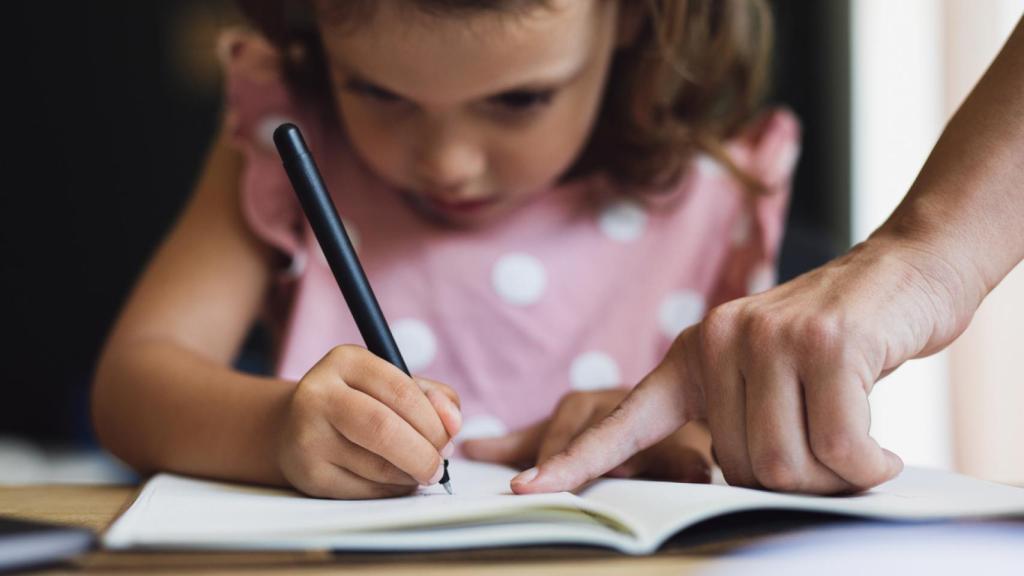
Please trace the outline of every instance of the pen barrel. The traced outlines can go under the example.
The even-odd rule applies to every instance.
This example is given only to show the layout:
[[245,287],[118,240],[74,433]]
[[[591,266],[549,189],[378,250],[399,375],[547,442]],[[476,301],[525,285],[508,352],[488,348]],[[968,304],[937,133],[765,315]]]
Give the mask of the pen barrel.
[[293,125],[285,124],[275,130],[274,140],[282,159],[284,167],[331,270],[334,275],[368,350],[399,368],[408,375],[409,371],[403,359],[332,200],[316,165],[297,128]]

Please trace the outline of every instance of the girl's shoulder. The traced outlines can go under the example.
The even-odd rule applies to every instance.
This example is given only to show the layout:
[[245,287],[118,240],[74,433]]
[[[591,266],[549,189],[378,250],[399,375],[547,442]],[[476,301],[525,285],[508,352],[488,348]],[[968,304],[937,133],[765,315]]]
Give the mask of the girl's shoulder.
[[263,36],[243,28],[231,28],[221,32],[215,49],[224,77],[223,129],[229,135],[231,144],[242,154],[244,161],[238,192],[241,213],[246,224],[254,235],[291,263],[288,273],[299,262],[302,254],[302,215],[297,201],[291,191],[273,143],[272,133],[281,123],[289,122],[299,125],[310,148],[317,149],[322,138],[312,109],[296,99],[286,82],[283,58],[278,50]]
[[787,186],[795,168],[800,153],[801,133],[800,123],[795,114],[788,108],[777,106],[765,110],[742,128],[726,145],[727,152],[736,166],[760,185],[769,190]]
[[709,152],[696,153],[679,177],[665,193],[649,195],[651,220],[647,227],[659,245],[671,245],[677,258],[684,259],[696,252],[706,264],[707,280],[715,284],[707,293],[709,306],[762,290],[774,282],[775,264],[784,231],[793,177],[800,152],[800,122],[789,109],[771,108],[764,111],[742,128],[713,154]]
[[283,60],[279,51],[261,35],[243,28],[231,28],[221,32],[217,42],[216,52],[224,75],[224,101],[225,124],[236,144],[272,149],[272,132],[281,122],[298,120],[299,110],[286,85]]

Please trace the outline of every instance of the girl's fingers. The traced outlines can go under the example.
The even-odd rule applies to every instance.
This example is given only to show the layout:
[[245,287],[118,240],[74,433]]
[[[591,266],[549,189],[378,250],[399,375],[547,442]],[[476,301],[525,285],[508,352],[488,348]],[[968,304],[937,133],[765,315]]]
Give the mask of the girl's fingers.
[[447,433],[449,438],[453,438],[461,431],[462,417],[457,394],[448,386],[422,378],[416,378],[415,380],[438,415]]
[[709,483],[711,476],[710,468],[707,457],[699,450],[690,446],[672,445],[671,450],[653,449],[644,468],[640,474],[647,478],[658,480],[693,483]]
[[369,451],[349,440],[328,424],[329,432],[334,441],[332,448],[326,456],[327,461],[360,477],[371,482],[397,486],[417,486],[418,482],[408,474],[399,469],[379,455]]
[[461,444],[462,451],[468,458],[476,460],[515,466],[531,465],[536,462],[539,445],[549,421],[545,420],[531,426],[500,437],[475,439],[466,441]]
[[648,474],[661,479],[695,483],[709,483],[711,479],[712,458],[711,453],[711,437],[706,422],[699,420],[690,422],[668,438],[650,449],[652,460]]
[[711,467],[710,435],[702,421],[691,421],[676,432],[650,448],[635,455],[625,462],[609,471],[608,476],[626,478],[641,476],[645,478],[678,482],[701,483],[710,483]]
[[[372,396],[355,389],[349,389],[345,393],[334,396],[330,411],[333,426],[346,438],[369,451],[379,455],[423,485],[431,485],[439,480],[443,472],[442,457],[437,448],[391,408]],[[415,393],[423,396],[417,387]],[[432,414],[434,409],[428,408]]]
[[397,368],[378,358],[374,358],[348,366],[341,376],[349,387],[367,394],[386,406],[403,419],[424,438],[438,450],[443,449],[451,440],[437,411],[416,382]]
[[424,393],[428,393],[432,390],[439,392],[449,400],[456,410],[461,411],[461,406],[460,399],[456,391],[449,386],[444,384],[424,377],[414,376],[414,380]]
[[749,374],[746,384],[746,436],[751,468],[757,482],[765,488],[777,491],[828,494],[849,490],[851,486],[818,461],[812,453],[808,442],[804,416],[804,407],[797,375],[792,369],[774,356],[751,356],[749,367],[745,372]]
[[892,452],[882,449],[870,435],[870,409],[867,392],[868,387],[854,379],[856,371],[834,369],[823,371],[818,380],[811,380],[804,388],[811,450],[817,459],[852,486],[853,490],[865,490],[891,479],[900,473],[903,467],[902,461]]
[[342,499],[368,499],[397,497],[412,493],[416,489],[415,485],[390,485],[370,481],[349,470],[327,462],[322,462],[309,470],[306,488],[300,488],[308,495],[321,498]]
[[535,467],[520,474],[512,480],[512,490],[519,494],[571,490],[619,465],[634,454],[654,444],[684,424],[691,413],[683,393],[683,374],[671,350],[665,360],[637,386],[609,416],[574,439],[566,449]]

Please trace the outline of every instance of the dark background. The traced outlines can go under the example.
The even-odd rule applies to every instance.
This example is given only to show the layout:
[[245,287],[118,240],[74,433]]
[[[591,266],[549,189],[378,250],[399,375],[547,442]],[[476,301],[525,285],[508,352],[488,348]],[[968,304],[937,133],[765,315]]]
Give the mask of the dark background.
[[[45,445],[93,445],[87,405],[90,379],[99,348],[133,280],[187,198],[217,122],[220,97],[212,44],[217,26],[236,21],[228,2],[107,0],[100,2],[45,3],[24,1],[10,4],[4,19],[2,62],[8,80],[5,90],[5,147],[0,232],[3,375],[0,403],[0,435],[24,436]],[[791,106],[804,121],[804,154],[799,168],[779,276],[786,279],[821,262],[846,243],[848,93],[846,2],[775,1],[778,28],[773,101]]]

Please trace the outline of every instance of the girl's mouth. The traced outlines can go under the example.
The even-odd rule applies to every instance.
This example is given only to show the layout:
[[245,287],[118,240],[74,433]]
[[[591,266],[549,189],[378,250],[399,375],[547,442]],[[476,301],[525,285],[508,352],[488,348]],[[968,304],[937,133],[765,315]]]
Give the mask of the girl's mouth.
[[431,207],[438,211],[462,214],[472,214],[479,213],[496,204],[498,201],[498,197],[491,197],[483,199],[452,201],[430,196],[426,196],[423,201]]

